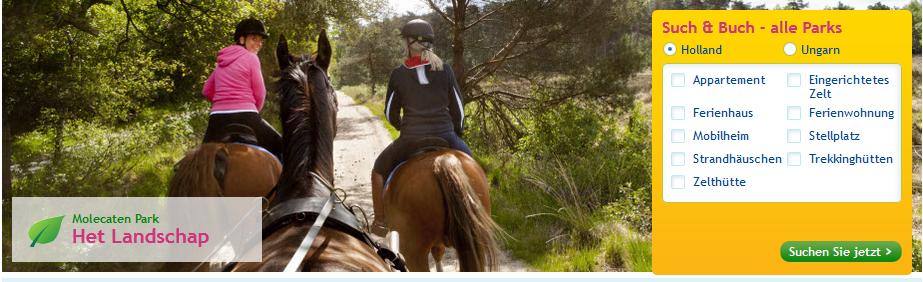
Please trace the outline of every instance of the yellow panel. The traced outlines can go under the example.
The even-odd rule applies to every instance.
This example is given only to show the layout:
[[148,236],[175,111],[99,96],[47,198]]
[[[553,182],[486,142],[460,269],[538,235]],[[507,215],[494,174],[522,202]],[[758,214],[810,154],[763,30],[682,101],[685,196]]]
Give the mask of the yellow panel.
[[[911,94],[911,14],[907,11],[662,11],[654,12],[652,21],[653,149],[653,269],[656,274],[906,274],[910,272],[911,250]],[[859,64],[864,63],[901,65],[901,190],[901,202],[888,203],[667,203],[663,201],[663,150],[662,76],[664,64]],[[825,263],[785,262],[780,255],[780,246],[787,241],[895,241],[901,244],[903,255],[897,262],[857,263]],[[723,45],[723,54],[716,56],[667,56],[662,49],[667,42],[686,44]],[[839,55],[821,56],[786,56],[781,47],[788,42],[809,43],[813,45],[838,47],[844,50]],[[753,33],[718,33],[719,22],[742,23],[748,22],[756,27]],[[690,23],[697,25],[697,33],[664,34],[663,22]],[[805,22],[840,25],[840,33],[804,33],[801,26]],[[770,32],[771,26],[786,22],[796,25],[797,33],[774,34]],[[702,31],[704,21],[709,21],[714,27],[713,34]]]

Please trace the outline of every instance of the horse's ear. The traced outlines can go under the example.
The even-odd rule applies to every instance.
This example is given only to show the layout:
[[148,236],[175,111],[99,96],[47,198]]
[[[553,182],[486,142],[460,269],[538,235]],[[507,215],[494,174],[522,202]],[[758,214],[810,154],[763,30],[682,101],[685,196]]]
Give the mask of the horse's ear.
[[327,34],[325,30],[321,30],[321,32],[317,40],[317,54],[315,58],[316,63],[326,72],[328,69],[331,62],[332,54],[332,50]]
[[285,34],[280,34],[280,37],[276,52],[276,54],[279,65],[280,70],[284,70],[288,68],[292,63],[293,65],[293,60],[289,52],[288,47],[287,40],[284,35]]

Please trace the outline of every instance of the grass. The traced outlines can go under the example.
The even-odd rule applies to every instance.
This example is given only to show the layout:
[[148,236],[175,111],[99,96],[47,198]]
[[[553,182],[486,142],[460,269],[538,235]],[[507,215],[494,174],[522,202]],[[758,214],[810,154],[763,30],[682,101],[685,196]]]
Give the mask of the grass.
[[[540,193],[495,189],[492,194],[492,200],[495,204],[493,212],[495,219],[514,239],[507,240],[505,245],[515,257],[521,259],[539,271],[618,271],[641,272],[651,271],[651,239],[624,228],[612,229],[605,228],[593,233],[593,238],[587,240],[575,239],[565,226],[550,216],[544,216],[540,213],[530,213],[541,210],[541,203],[551,201]],[[602,220],[594,220],[596,226],[622,226],[615,222],[606,222]]]
[[622,268],[616,270],[632,272],[652,272],[652,246],[650,237],[640,235],[626,228],[622,225],[609,225],[614,228],[604,234],[607,234],[602,243],[605,261],[604,265],[613,266],[622,266]]
[[167,188],[173,175],[173,165],[181,159],[187,150],[185,146],[174,144],[162,144],[155,147],[147,154],[141,157],[137,160],[138,164],[134,169],[135,176],[138,180],[126,194],[127,196],[138,197],[166,196]]
[[597,245],[561,248],[544,254],[539,257],[531,264],[540,271],[561,272],[592,272],[611,271],[634,272],[651,272],[651,240],[632,233],[613,232],[605,236],[602,242]]
[[587,227],[574,227],[571,222],[562,217],[553,196],[537,189],[518,175],[522,175],[521,167],[511,165],[509,157],[480,154],[478,160],[488,172],[488,177],[492,187],[491,195],[493,218],[512,236],[503,243],[514,257],[522,260],[539,271],[622,271],[639,272],[652,271],[651,239],[628,228],[623,224],[604,215],[602,210],[588,216],[584,225],[591,226],[589,230],[575,230]]
[[[57,167],[53,167],[54,135],[50,131],[37,130],[14,138],[13,147],[13,194],[18,196],[20,191],[35,196],[163,196],[171,176],[173,164],[181,158],[186,150],[197,144],[201,136],[195,132],[204,131],[204,111],[190,111],[186,109],[151,110],[152,116],[143,116],[133,122],[114,126],[88,122],[70,122],[65,127],[65,134],[61,141],[63,145]],[[67,194],[55,194],[61,192],[41,187],[42,183],[89,188],[85,190],[69,190]],[[52,170],[63,179],[53,181],[43,178],[42,170]],[[105,173],[89,173],[102,168]]]

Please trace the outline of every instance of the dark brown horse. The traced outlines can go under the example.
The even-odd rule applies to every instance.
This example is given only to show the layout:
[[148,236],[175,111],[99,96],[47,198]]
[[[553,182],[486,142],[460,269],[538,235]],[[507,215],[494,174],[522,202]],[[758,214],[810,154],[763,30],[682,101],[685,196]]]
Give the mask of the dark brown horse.
[[[268,212],[271,219],[275,210],[285,210],[286,205],[301,199],[330,198],[333,181],[333,140],[336,134],[336,118],[337,104],[333,89],[326,74],[331,58],[332,51],[326,33],[322,31],[318,39],[318,51],[313,57],[295,57],[290,55],[286,39],[282,35],[276,52],[282,74],[277,86],[281,101],[281,116],[283,121],[284,157],[284,166],[281,179],[276,188],[276,194]],[[228,270],[235,271],[282,271],[293,261],[299,271],[392,271],[391,265],[376,254],[376,250],[365,241],[359,239],[352,233],[324,224],[308,249],[305,257],[299,261],[293,259],[302,242],[310,242],[306,239],[315,219],[304,215],[291,217],[287,220],[268,222],[264,216],[264,224],[261,262],[238,263]],[[267,229],[266,224],[276,227]]]
[[495,271],[499,263],[497,237],[502,231],[490,216],[489,186],[484,172],[474,159],[459,150],[443,149],[422,154],[407,161],[395,171],[383,197],[384,202],[385,224],[400,235],[401,252],[405,257],[409,271],[429,271],[427,255],[432,254],[438,271],[442,271],[441,261],[447,247],[454,247],[458,253],[461,271]]

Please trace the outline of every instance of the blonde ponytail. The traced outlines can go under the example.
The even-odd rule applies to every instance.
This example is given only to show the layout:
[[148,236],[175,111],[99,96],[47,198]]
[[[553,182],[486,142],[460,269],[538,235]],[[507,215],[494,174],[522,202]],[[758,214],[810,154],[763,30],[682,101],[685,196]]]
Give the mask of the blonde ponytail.
[[427,49],[422,52],[421,58],[422,60],[427,61],[431,64],[433,69],[437,71],[442,71],[443,69],[443,63],[442,59],[437,56],[432,50],[433,49]]
[[[435,54],[431,48],[428,49],[419,42],[414,42],[407,47],[410,49],[421,52],[421,58],[423,61],[427,61],[432,65],[433,70],[438,71],[442,71],[444,67],[444,63],[442,59]],[[412,52],[408,51],[408,55]]]

